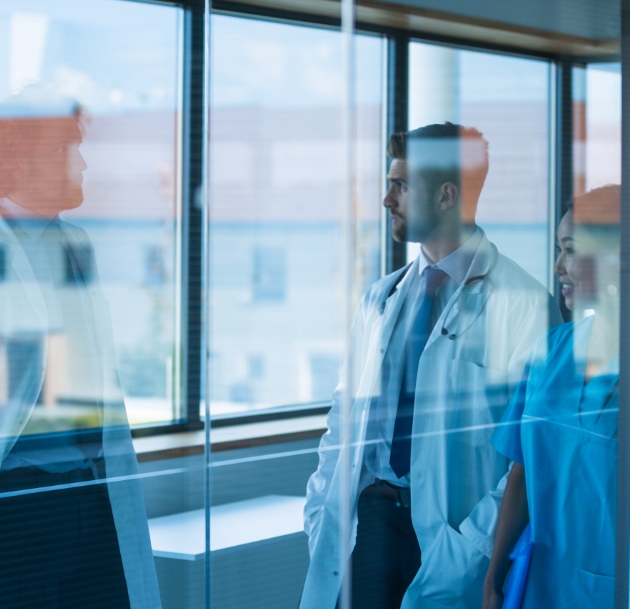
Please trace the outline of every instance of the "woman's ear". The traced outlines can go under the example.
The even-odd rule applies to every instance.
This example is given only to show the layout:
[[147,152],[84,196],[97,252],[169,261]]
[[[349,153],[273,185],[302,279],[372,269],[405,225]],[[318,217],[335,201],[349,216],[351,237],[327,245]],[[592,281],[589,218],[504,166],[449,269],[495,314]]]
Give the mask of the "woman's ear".
[[446,182],[441,185],[438,194],[438,203],[442,211],[446,211],[454,205],[459,195],[459,189],[453,182]]

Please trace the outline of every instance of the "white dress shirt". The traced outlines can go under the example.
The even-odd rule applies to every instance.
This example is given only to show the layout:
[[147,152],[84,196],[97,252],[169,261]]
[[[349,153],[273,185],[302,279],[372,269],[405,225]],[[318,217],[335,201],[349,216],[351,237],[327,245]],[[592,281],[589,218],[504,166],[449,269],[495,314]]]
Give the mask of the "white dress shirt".
[[382,373],[384,390],[382,395],[376,398],[370,412],[365,453],[365,463],[369,472],[380,479],[401,487],[409,487],[409,476],[397,477],[390,465],[390,454],[398,403],[404,368],[407,340],[425,294],[426,281],[424,272],[426,268],[432,266],[447,273],[447,278],[437,289],[431,321],[435,323],[458,287],[463,283],[482,238],[482,231],[477,227],[468,240],[460,247],[435,265],[425,257],[421,247],[419,255],[419,271],[411,276],[408,271],[399,285],[411,282],[383,360]]

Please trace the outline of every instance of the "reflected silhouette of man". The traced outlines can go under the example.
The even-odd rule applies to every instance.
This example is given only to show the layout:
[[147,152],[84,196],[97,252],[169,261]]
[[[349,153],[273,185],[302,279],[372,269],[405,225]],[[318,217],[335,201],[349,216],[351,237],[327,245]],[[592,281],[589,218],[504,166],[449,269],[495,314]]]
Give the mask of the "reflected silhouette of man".
[[[478,609],[508,463],[489,445],[493,426],[499,422],[534,340],[549,326],[560,322],[559,312],[544,287],[498,251],[475,221],[476,208],[489,169],[488,144],[479,131],[445,122],[390,136],[388,152],[392,160],[388,176],[390,186],[383,203],[391,217],[394,240],[422,244],[415,261],[376,282],[362,299],[352,328],[351,355],[334,396],[326,433],[320,443],[318,468],[308,482],[305,520],[311,559],[300,609],[332,609],[347,606],[358,609],[436,609],[443,608]],[[349,397],[349,419],[342,425],[342,404],[346,391]],[[339,459],[343,445],[346,459]]]
[[0,103],[0,245],[4,254],[5,279],[0,288],[0,584],[3,608],[40,609],[120,608],[157,609],[160,605],[145,510],[138,479],[130,479],[138,470],[116,372],[108,309],[97,279],[90,240],[84,230],[61,220],[59,214],[83,203],[83,173],[87,167],[79,149],[89,121],[81,105],[52,88],[31,84]]

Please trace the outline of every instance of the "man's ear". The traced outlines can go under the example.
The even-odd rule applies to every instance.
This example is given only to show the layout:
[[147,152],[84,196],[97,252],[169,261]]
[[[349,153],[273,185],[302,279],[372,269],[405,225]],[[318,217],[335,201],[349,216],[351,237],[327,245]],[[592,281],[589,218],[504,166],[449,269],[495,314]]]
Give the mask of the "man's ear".
[[459,193],[459,189],[453,182],[444,182],[438,190],[438,203],[439,207],[442,211],[446,211],[452,207],[457,200]]

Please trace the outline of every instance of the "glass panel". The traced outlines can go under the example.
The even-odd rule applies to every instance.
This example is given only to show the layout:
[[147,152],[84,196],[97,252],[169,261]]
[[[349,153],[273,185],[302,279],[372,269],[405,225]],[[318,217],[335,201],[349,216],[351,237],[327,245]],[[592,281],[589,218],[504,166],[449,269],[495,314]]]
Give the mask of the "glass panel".
[[[119,360],[118,372],[131,424],[168,421],[180,415],[173,381],[178,364],[176,304],[178,200],[176,133],[180,92],[179,83],[180,11],[174,8],[96,1],[84,4],[66,0],[42,11],[39,3],[9,2],[3,4],[1,20],[9,45],[0,82],[0,96],[6,99],[4,116],[28,111],[15,106],[63,103],[55,100],[55,95],[76,99],[83,109],[81,152],[86,166],[82,173],[83,202],[63,211],[62,218],[87,231],[89,244],[83,236],[70,250],[50,252],[56,282],[62,298],[75,299],[72,260],[78,264],[86,285],[96,281],[97,271],[110,308],[114,340]],[[42,432],[91,417],[89,404],[96,398],[83,382],[86,372],[71,350],[72,330],[58,325],[51,329],[46,356],[56,367],[44,380],[38,407],[29,421],[30,432]],[[50,88],[43,91],[25,89],[24,98],[6,98],[34,80]],[[4,279],[10,285],[17,278],[10,271]],[[38,95],[53,99],[29,100]]]
[[[341,374],[315,458],[314,442],[285,438],[281,449],[259,445],[228,456],[219,453],[220,441],[212,444],[212,522],[243,509],[244,521],[287,528],[303,506],[310,558],[307,568],[304,536],[276,540],[249,553],[213,554],[211,596],[217,605],[295,605],[300,591],[292,586],[305,574],[300,608],[492,607],[613,606],[614,580],[619,324],[619,125],[615,66],[601,65],[574,72],[574,104],[567,103],[565,68],[540,60],[413,42],[408,84],[389,74],[391,91],[409,88],[408,110],[410,131],[389,136],[388,188],[383,199],[393,239],[407,247],[408,265],[363,287],[367,292],[357,309]],[[291,257],[257,235],[233,253],[226,238],[219,247],[217,190],[214,186],[211,210],[211,278],[224,274],[225,287],[212,283],[211,345],[230,325],[222,305],[236,318],[239,293],[252,312],[231,323],[242,332],[242,354],[269,327],[271,344],[285,346],[278,331],[255,307],[275,307],[291,298]],[[220,367],[213,347],[210,380],[213,392],[234,370],[251,381],[238,384],[224,412],[266,407],[256,402],[254,380],[263,377],[264,363],[257,355]],[[252,168],[256,159],[271,159],[265,178],[280,164],[304,181],[317,148],[309,143],[310,157],[292,145],[283,156],[239,152]],[[341,312],[361,281],[348,281],[343,254],[354,250],[340,216],[338,222]],[[265,86],[283,66],[276,33],[264,50],[275,59],[256,70]],[[261,186],[248,192],[248,212],[283,200]],[[574,145],[574,175],[556,174],[556,155]],[[301,422],[270,422],[264,444],[275,442],[268,436],[298,429]],[[571,209],[555,198],[568,179],[574,183]],[[320,360],[313,358],[312,381],[326,388]],[[305,504],[294,483],[303,484],[308,467],[315,469],[308,480]],[[240,272],[252,281],[247,291],[231,282]],[[313,325],[326,318],[327,308],[309,311]],[[352,179],[352,167],[338,176],[343,211],[343,181]],[[260,35],[250,32],[237,53]],[[561,293],[552,295],[555,274],[559,277]],[[211,402],[218,416],[220,401],[215,394]],[[261,110],[261,125],[274,124]],[[246,490],[229,482],[247,480]],[[296,77],[288,100],[300,87]],[[218,296],[230,287],[233,299]],[[216,177],[220,152],[212,160]],[[566,129],[573,122],[573,143]]]
[[[211,362],[210,398],[212,415],[224,415],[251,410],[328,401],[337,382],[343,350],[343,313],[345,298],[341,276],[341,223],[344,188],[342,113],[343,73],[339,58],[341,47],[339,32],[217,15],[213,17],[211,162],[210,283],[212,302],[210,330]],[[378,37],[358,36],[356,40],[357,64],[356,99],[356,140],[357,271],[366,287],[379,277],[380,241],[382,42]]]
[[[180,214],[179,147],[182,90],[180,74],[183,10],[174,6],[102,0],[8,0],[0,5],[0,29],[4,46],[0,61],[0,400],[0,581],[4,607],[159,607],[162,595],[179,582],[176,568],[155,567],[172,545],[161,546],[160,527],[152,519],[203,505],[203,492],[194,497],[188,491],[188,463],[145,462],[156,454],[133,444],[129,425],[170,421],[179,416],[177,362],[181,348],[178,343],[179,223]],[[171,476],[156,475],[165,466]]]
[[621,67],[619,62],[590,64],[586,67],[577,67],[572,69],[573,85],[573,143],[574,165],[574,193],[579,196],[590,190],[610,184],[620,184],[621,180]]
[[[410,46],[410,71],[409,128],[447,121],[477,128],[489,144],[490,166],[478,204],[477,220],[501,252],[512,259],[544,285],[549,285],[548,221],[549,195],[550,108],[549,104],[550,66],[546,62],[413,42]],[[409,245],[410,260],[417,254],[418,245]]]
[[[348,307],[352,301],[345,278],[350,271],[360,289],[367,289],[380,275],[384,42],[377,36],[357,35],[354,41],[355,56],[352,123],[353,141],[347,141],[346,88],[348,75],[343,59],[343,37],[338,30],[214,15],[211,77],[209,247],[209,409],[213,419],[209,461],[211,475],[210,604],[214,607],[297,608],[310,561],[303,517],[306,483],[317,465],[317,443],[326,424],[326,413],[339,378],[339,369],[346,350]],[[260,421],[261,410],[280,412],[307,405],[320,407],[306,416]],[[254,424],[225,428],[227,417],[237,413]],[[235,450],[223,451],[223,442],[236,438]],[[348,143],[355,152],[353,161],[347,162]],[[346,255],[354,242],[357,258]],[[347,186],[353,183],[354,197],[347,197]],[[346,224],[348,210],[354,218]]]

